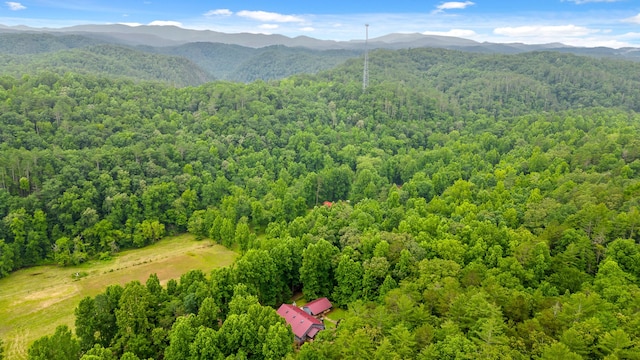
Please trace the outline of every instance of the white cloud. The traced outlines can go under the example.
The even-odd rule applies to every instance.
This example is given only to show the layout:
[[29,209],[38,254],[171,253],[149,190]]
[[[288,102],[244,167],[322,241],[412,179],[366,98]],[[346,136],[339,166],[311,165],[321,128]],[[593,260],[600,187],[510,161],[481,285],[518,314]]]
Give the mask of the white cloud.
[[493,36],[488,35],[479,37],[484,41],[496,43],[512,43],[537,44],[561,43],[566,45],[580,47],[607,47],[611,48],[634,47],[638,47],[637,43],[640,38],[640,33],[629,32],[621,34],[608,31],[610,29],[599,29],[573,25],[545,26],[547,25],[530,25],[532,26],[509,27],[495,28],[493,31]]
[[[585,38],[565,38],[555,39],[555,41],[544,41],[547,43],[554,42],[558,42],[566,45],[580,47],[605,47],[619,49],[617,48],[630,47],[632,46],[627,42],[612,38],[587,37]],[[541,42],[537,42],[538,44]]]
[[620,35],[620,38],[627,39],[640,39],[640,32],[630,32],[628,33],[627,33]]
[[578,5],[589,3],[610,3],[622,1],[623,0],[563,0],[563,2],[565,1],[572,2]]
[[279,25],[275,24],[263,24],[259,26],[259,28],[267,30],[273,30],[279,28]]
[[446,10],[463,9],[470,6],[475,5],[475,3],[470,1],[458,2],[453,1],[455,2],[446,2],[441,4],[437,6],[435,12],[442,12]]
[[640,24],[640,13],[632,17],[624,19],[623,22],[638,24]]
[[135,22],[121,22],[117,24],[124,25],[132,27],[142,26],[143,24]]
[[549,26],[533,25],[528,26],[494,28],[493,33],[495,34],[510,37],[550,37],[554,36],[571,37],[575,37],[584,36],[598,32],[599,30],[590,29],[582,26],[570,25]]
[[311,27],[304,27],[299,29],[302,31],[305,32],[314,32],[315,30],[315,28]]
[[5,2],[5,3],[10,10],[15,11],[23,10],[27,9],[26,6],[25,6],[18,2]]
[[151,22],[147,25],[154,26],[171,26],[182,27],[182,23],[175,21],[156,20]]
[[470,37],[474,37],[478,35],[475,31],[471,30],[461,29],[450,29],[452,30],[441,32],[443,31],[426,31],[421,34],[428,35],[446,36],[457,37],[467,38]]
[[281,23],[300,22],[304,22],[304,20],[300,17],[292,15],[286,15],[277,13],[261,11],[252,11],[244,10],[237,13],[237,15],[243,17],[265,22],[277,22]]
[[229,16],[233,14],[233,12],[228,9],[214,9],[216,10],[211,10],[205,13],[204,16]]

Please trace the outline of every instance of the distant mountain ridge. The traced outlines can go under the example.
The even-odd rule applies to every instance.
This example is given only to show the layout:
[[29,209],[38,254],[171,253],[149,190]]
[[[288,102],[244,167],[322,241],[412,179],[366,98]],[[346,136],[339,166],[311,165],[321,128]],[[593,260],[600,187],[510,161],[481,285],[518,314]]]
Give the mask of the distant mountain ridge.
[[217,79],[244,82],[251,82],[259,79],[266,80],[278,79],[301,73],[314,73],[334,67],[353,57],[360,56],[362,52],[358,50],[318,50],[302,47],[289,47],[278,45],[263,47],[251,47],[229,44],[206,42],[189,42],[178,45],[164,46],[139,45],[137,41],[122,42],[110,34],[82,34],[61,32],[49,33],[26,31],[8,31],[0,34],[0,74],[17,76],[36,71],[49,71],[62,72],[71,71],[95,73],[110,76],[121,76],[144,80],[156,80],[181,86],[198,85],[204,82]]
[[[159,26],[149,25],[131,26],[120,24],[99,24],[97,25],[81,25],[63,28],[32,28],[24,26],[8,26],[0,25],[0,32],[29,32],[59,34],[77,34],[102,41],[135,46],[140,45],[158,47],[183,45],[189,43],[206,42],[257,48],[279,45],[290,47],[302,47],[317,50],[364,50],[364,39],[358,39],[347,41],[321,40],[306,36],[300,36],[292,38],[283,35],[273,34],[239,33],[225,33],[208,30],[200,30],[186,29],[174,26]],[[401,49],[405,48],[432,47],[478,52],[513,53],[546,50],[554,50],[592,56],[605,56],[640,60],[640,48],[625,48],[617,49],[601,47],[594,48],[574,47],[558,43],[532,45],[517,43],[481,43],[473,40],[456,37],[435,35],[427,35],[419,33],[394,33],[375,38],[369,39],[369,48]]]
[[[61,73],[71,71],[166,82],[179,86],[190,86],[213,80],[225,80],[243,82],[280,79],[297,74],[312,74],[333,68],[351,59],[362,56],[364,49],[364,40],[340,41],[327,41],[304,36],[292,38],[281,35],[249,34],[228,34],[207,30],[192,30],[171,26],[131,26],[115,24],[111,25],[84,25],[58,29],[36,29],[23,26],[11,27],[0,25],[0,75],[19,76],[37,71],[52,71]],[[640,61],[640,48],[613,49],[604,47],[592,48],[569,47],[558,43],[535,45],[518,44],[482,43],[467,39],[433,35],[396,33],[370,39],[368,45],[371,50],[380,49],[397,50],[423,48],[438,48],[475,53],[498,54],[517,54],[535,51],[551,51],[595,57]]]

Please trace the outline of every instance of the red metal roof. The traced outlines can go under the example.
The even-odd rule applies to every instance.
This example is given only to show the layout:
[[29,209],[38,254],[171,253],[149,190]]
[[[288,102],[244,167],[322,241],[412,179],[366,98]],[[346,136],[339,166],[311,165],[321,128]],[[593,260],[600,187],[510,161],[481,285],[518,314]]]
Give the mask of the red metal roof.
[[[302,339],[315,327],[313,326],[322,328],[324,324],[297,307],[289,304],[282,304],[277,312],[280,316],[284,318],[287,323],[291,325],[293,333],[299,338]],[[317,331],[313,334],[317,333]]]
[[332,305],[330,301],[325,297],[324,297],[312,301],[303,306],[304,309],[309,311],[312,315],[316,315],[321,313],[332,308]]
[[313,339],[315,336],[320,330],[319,328],[315,327],[313,327],[308,333],[307,335],[308,337]]

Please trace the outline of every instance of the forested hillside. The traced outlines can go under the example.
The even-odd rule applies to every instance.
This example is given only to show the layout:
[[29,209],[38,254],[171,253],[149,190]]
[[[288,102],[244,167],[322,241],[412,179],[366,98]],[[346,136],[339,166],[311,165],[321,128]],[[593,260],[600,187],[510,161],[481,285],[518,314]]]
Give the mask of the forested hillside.
[[347,59],[359,57],[363,52],[359,50],[328,50],[322,51],[303,48],[296,48],[281,46],[272,46],[255,49],[241,46],[216,43],[191,43],[183,45],[170,47],[138,47],[142,50],[176,56],[181,56],[192,61],[217,79],[244,82],[250,82],[258,80],[275,80],[298,74],[314,74],[320,71],[330,69],[345,62]]
[[[216,82],[185,88],[87,75],[46,73],[19,78],[3,77],[0,82],[0,275],[19,268],[52,261],[63,266],[154,242],[163,234],[187,231],[237,249],[244,254],[232,267],[206,274],[193,271],[162,287],[156,279],[109,287],[103,294],[83,300],[77,309],[75,331],[60,327],[56,333],[35,342],[28,353],[30,359],[217,359],[232,358],[527,359],[640,359],[640,210],[640,117],[638,113],[640,64],[594,59],[556,53],[483,55],[441,50],[418,49],[371,52],[370,87],[363,93],[361,61],[354,61],[316,76],[302,75],[278,81],[243,84]],[[294,350],[292,332],[273,309],[301,290],[308,300],[325,296],[348,312],[336,328],[321,331],[315,341]]]
[[[463,108],[502,111],[504,107],[521,107],[520,113],[529,109],[553,110],[569,108],[576,104],[583,106],[618,106],[631,107],[638,95],[638,71],[640,63],[605,58],[594,49],[574,49],[575,52],[596,52],[592,57],[562,53],[570,50],[527,52],[511,55],[489,52],[467,52],[438,49],[418,48],[397,51],[377,50],[373,59],[371,77],[383,82],[392,78],[425,89],[435,89],[448,95],[447,109]],[[339,66],[349,71],[348,79],[357,82],[362,75],[362,49],[317,50],[301,47],[272,46],[256,48],[221,43],[197,42],[174,46],[133,46],[119,43],[114,39],[85,35],[56,35],[37,33],[0,34],[0,74],[16,77],[41,71],[54,71],[61,75],[67,71],[111,77],[122,77],[134,80],[158,81],[176,86],[196,86],[215,79],[248,83],[257,80],[271,81],[301,74],[316,74]],[[342,67],[349,59],[351,67]]]
[[19,77],[25,74],[33,74],[39,71],[54,71],[61,74],[69,71],[111,77],[121,77],[135,80],[158,81],[176,86],[196,86],[214,79],[247,82],[278,79],[297,74],[314,74],[320,71],[330,69],[343,63],[348,59],[360,56],[362,50],[317,50],[279,46],[256,48],[218,43],[200,42],[190,43],[177,46],[135,46],[119,43],[116,39],[85,35],[55,35],[39,33],[0,33],[0,75]]
[[[636,62],[594,58],[554,52],[534,52],[514,55],[480,54],[446,50],[422,49],[392,51],[378,50],[370,63],[370,79],[381,84],[402,84],[397,88],[412,87],[419,88],[421,93],[434,99],[438,105],[438,110],[450,112],[456,116],[477,113],[493,117],[526,114],[533,112],[564,110],[598,106],[640,111],[640,63]],[[351,60],[343,72],[329,72],[322,78],[329,81],[347,79],[356,82],[361,79],[362,61]]]
[[102,44],[93,46],[33,54],[10,55],[0,55],[1,74],[18,77],[41,72],[54,72],[60,75],[70,71],[79,73],[118,78],[126,78],[141,81],[157,81],[176,86],[198,85],[213,80],[213,77],[189,60],[181,57],[160,55],[138,51],[130,48],[117,45]]
[[29,54],[39,54],[92,46],[103,44],[105,42],[95,39],[78,35],[63,35],[57,36],[49,34],[19,33],[0,33],[0,54],[22,55]]

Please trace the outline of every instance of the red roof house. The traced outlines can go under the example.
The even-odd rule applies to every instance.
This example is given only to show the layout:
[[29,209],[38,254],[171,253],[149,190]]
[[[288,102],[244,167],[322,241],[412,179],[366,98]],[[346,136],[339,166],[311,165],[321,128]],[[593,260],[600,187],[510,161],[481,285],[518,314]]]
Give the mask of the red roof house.
[[296,342],[300,343],[304,342],[308,339],[313,339],[318,332],[324,329],[324,325],[323,322],[315,318],[296,306],[287,304],[282,304],[276,312],[291,326]]
[[304,305],[302,308],[305,312],[311,315],[316,316],[325,312],[331,309],[332,305],[330,301],[325,297],[323,297],[312,301]]

